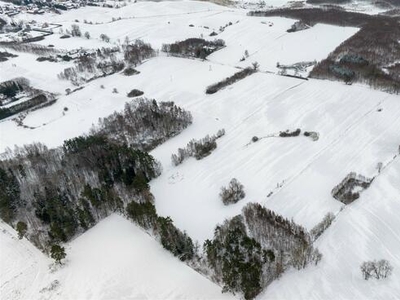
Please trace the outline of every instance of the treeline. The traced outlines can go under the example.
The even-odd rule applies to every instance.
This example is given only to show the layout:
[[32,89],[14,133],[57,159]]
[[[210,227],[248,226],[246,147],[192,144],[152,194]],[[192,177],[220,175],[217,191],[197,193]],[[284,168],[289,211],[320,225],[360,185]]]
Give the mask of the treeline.
[[233,84],[238,81],[243,79],[252,74],[256,72],[256,68],[246,68],[225,79],[206,88],[206,94],[213,94],[226,87]]
[[4,43],[0,43],[0,46],[6,48],[19,52],[31,53],[37,55],[42,55],[40,56],[59,53],[59,51],[54,48],[49,47],[38,44],[30,43],[10,43],[2,42]]
[[211,154],[211,152],[217,148],[216,140],[224,135],[226,130],[222,129],[217,132],[217,134],[210,137],[209,134],[203,138],[199,140],[193,139],[187,144],[185,148],[178,148],[177,154],[172,154],[171,159],[172,163],[176,166],[182,163],[185,159],[190,157],[194,157],[199,160]]
[[386,18],[376,15],[370,15],[333,8],[300,8],[296,9],[286,8],[280,8],[278,9],[268,10],[250,11],[247,15],[258,17],[272,17],[274,16],[290,18],[301,20],[305,23],[312,26],[319,23],[341,26],[361,27],[376,19],[384,19]]
[[354,35],[345,41],[331,53],[328,57],[317,64],[310,73],[310,77],[314,78],[336,80],[341,80],[348,84],[355,82],[360,82],[390,93],[400,93],[400,68],[395,67],[400,58],[400,50],[397,43],[400,39],[400,28],[397,17],[386,16],[382,14],[378,15],[371,15],[347,11],[335,8],[305,8],[297,9],[283,8],[266,11],[255,11],[249,12],[249,16],[274,16],[287,17],[301,20],[306,23],[312,25],[318,23],[322,23],[340,26],[347,26],[358,27],[361,29]]
[[[136,141],[135,147],[129,146],[127,142],[113,137],[113,130],[107,130],[107,125],[116,122],[102,123],[97,131],[93,129],[91,135],[78,137],[65,141],[62,147],[50,149],[41,144],[34,144],[16,148],[12,153],[8,153],[8,158],[0,162],[0,217],[6,222],[12,225],[23,223],[27,225],[26,235],[39,249],[47,249],[50,245],[67,241],[76,235],[86,230],[103,218],[113,212],[125,213],[125,208],[130,202],[130,212],[132,216],[132,201],[138,204],[152,204],[153,198],[150,192],[148,182],[161,173],[161,167],[153,157],[141,149],[151,150],[156,144],[140,143],[142,137],[144,142],[146,135],[151,140],[163,141],[185,128],[181,119],[173,120],[178,108],[170,103],[166,105],[143,99],[136,107],[128,106],[131,114],[121,114],[118,118],[121,124],[137,125],[135,133],[125,129],[123,125],[119,127],[127,137],[127,141]],[[164,230],[165,236],[180,234],[173,232],[172,223],[160,219],[159,230]],[[143,118],[158,128],[130,120],[125,122],[121,120],[133,116],[137,119]]]
[[223,285],[223,291],[242,294],[245,299],[253,299],[268,285],[275,279],[280,277],[283,272],[290,267],[294,267],[299,270],[311,263],[317,264],[321,259],[322,255],[313,247],[310,235],[304,228],[280,216],[258,204],[250,203],[243,210],[242,214],[225,221],[223,225],[217,226],[212,240],[206,240],[204,247],[205,256],[207,263],[213,272],[213,279]]
[[194,256],[195,252],[193,241],[186,233],[181,231],[175,227],[171,218],[158,216],[155,207],[151,202],[139,203],[133,201],[128,204],[126,209],[128,217],[140,226],[148,230],[151,230],[154,235],[158,238],[163,247],[183,261],[191,260]]
[[115,112],[111,115],[105,118],[99,120],[99,126],[92,129],[92,133],[106,136],[111,140],[128,144],[129,146],[148,151],[154,148],[168,139],[178,134],[192,123],[192,117],[191,113],[175,105],[174,102],[161,102],[157,103],[157,101],[141,98],[134,101],[126,103],[123,111],[119,112]]
[[219,39],[212,41],[208,41],[203,39],[197,38],[190,38],[183,41],[178,41],[174,43],[170,44],[162,44],[162,51],[167,53],[173,56],[192,57],[196,58],[205,59],[209,55],[214,52],[226,46],[223,40]]
[[325,79],[330,79],[341,80],[347,83],[358,82],[367,84],[374,88],[386,91],[392,93],[400,93],[400,68],[395,65],[400,59],[400,50],[398,46],[398,40],[400,40],[400,28],[397,21],[393,18],[389,17],[382,21],[372,22],[362,28],[353,36],[344,42],[329,55],[328,58],[320,62],[316,66],[310,73],[310,77]]

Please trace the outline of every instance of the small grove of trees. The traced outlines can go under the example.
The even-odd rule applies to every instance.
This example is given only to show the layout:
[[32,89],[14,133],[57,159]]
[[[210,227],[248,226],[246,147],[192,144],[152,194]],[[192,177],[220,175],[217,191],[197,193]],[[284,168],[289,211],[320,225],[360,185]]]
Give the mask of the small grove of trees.
[[108,43],[109,41],[110,43],[110,38],[105,34],[101,34],[100,37],[101,40]]
[[217,134],[210,137],[209,135],[199,140],[192,140],[187,144],[185,148],[179,148],[177,154],[172,154],[171,158],[173,165],[177,166],[183,162],[186,158],[190,157],[194,157],[199,160],[211,154],[211,152],[217,148],[216,140],[221,137],[225,134],[225,129],[220,129]]
[[254,66],[253,68],[246,68],[223,80],[210,86],[206,88],[206,94],[213,94],[226,87],[233,84],[238,81],[243,79],[252,74],[256,72],[258,66]]
[[139,98],[134,101],[126,103],[123,112],[115,112],[108,117],[101,119],[98,128],[94,128],[93,131],[106,136],[111,140],[128,144],[130,146],[145,150],[150,150],[166,140],[178,134],[192,123],[192,117],[191,113],[179,107],[173,101],[165,102],[159,102],[144,98]]
[[56,245],[52,245],[50,253],[51,258],[53,258],[54,259],[56,263],[61,264],[61,260],[65,259],[66,255],[65,248],[60,246],[61,245],[54,244]]
[[382,259],[378,261],[375,261],[377,260],[363,262],[360,268],[364,279],[367,280],[371,278],[381,279],[386,278],[391,275],[393,268],[387,260]]
[[71,26],[71,35],[77,37],[81,37],[82,35],[82,33],[79,26],[75,24],[74,24],[72,25]]
[[226,43],[222,40],[218,39],[214,41],[209,41],[199,38],[190,38],[183,41],[179,41],[172,44],[162,44],[162,51],[167,53],[170,55],[175,56],[192,57],[196,58],[205,59],[209,55],[214,52],[224,47]]
[[331,225],[335,218],[335,216],[334,214],[329,212],[329,213],[326,214],[321,222],[316,225],[310,232],[310,234],[314,242],[318,237],[320,237],[325,230]]
[[134,40],[136,41],[132,43],[128,41],[123,45],[124,59],[128,66],[136,66],[142,62],[144,60],[155,56],[156,54],[155,50],[152,48],[150,44],[146,43],[145,43],[141,40]]
[[237,203],[237,202],[245,197],[244,186],[235,178],[233,178],[230,182],[228,186],[229,187],[223,187],[221,188],[220,197],[223,203],[226,205]]

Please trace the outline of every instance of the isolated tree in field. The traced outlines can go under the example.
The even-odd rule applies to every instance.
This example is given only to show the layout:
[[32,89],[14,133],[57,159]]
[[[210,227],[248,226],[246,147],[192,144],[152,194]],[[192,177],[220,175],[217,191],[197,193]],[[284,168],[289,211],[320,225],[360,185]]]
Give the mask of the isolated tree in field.
[[101,40],[108,43],[110,40],[110,39],[107,35],[103,34],[101,34],[100,37]]
[[51,248],[51,258],[53,258],[54,259],[56,263],[61,264],[61,260],[65,258],[66,257],[65,248],[58,245],[53,245]]
[[16,230],[17,230],[19,239],[22,239],[25,235],[27,231],[27,224],[21,221],[17,223]]
[[383,165],[383,163],[382,162],[378,162],[377,165],[377,167],[376,167],[378,171],[378,173],[380,173],[382,169]]
[[74,23],[71,27],[71,34],[72,36],[76,36],[78,37],[82,36],[82,34],[79,26],[75,24]]
[[244,186],[235,178],[233,178],[230,182],[228,187],[222,187],[221,189],[220,196],[222,201],[225,205],[237,203],[237,202],[245,197]]
[[257,71],[258,70],[260,65],[259,64],[258,62],[253,62],[252,65],[253,69]]
[[391,275],[393,268],[387,260],[381,259],[383,260],[375,261],[369,261],[363,262],[360,268],[364,279],[367,280],[371,278],[371,277],[374,278],[379,279],[386,278],[390,275]]
[[90,33],[86,31],[84,35],[86,39],[90,39]]

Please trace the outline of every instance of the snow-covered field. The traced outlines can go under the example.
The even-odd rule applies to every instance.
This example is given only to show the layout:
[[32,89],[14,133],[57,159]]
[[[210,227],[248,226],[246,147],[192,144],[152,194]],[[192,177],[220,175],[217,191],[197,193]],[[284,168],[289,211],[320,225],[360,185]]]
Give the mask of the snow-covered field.
[[13,229],[1,222],[0,226],[0,266],[1,284],[0,291],[1,299],[22,299],[26,300],[43,299],[91,299],[95,300],[146,299],[232,299],[232,295],[222,294],[219,287],[184,264],[163,249],[161,245],[129,221],[118,215],[111,215],[93,228],[67,245],[66,251],[68,258],[66,265],[51,272],[49,268],[52,261],[25,240],[19,241]]
[[[200,242],[212,237],[215,226],[226,218],[237,215],[248,202],[258,202],[309,229],[316,225],[326,213],[332,212],[338,216],[334,223],[316,243],[324,256],[320,265],[299,272],[291,271],[275,282],[259,298],[264,299],[395,299],[400,296],[400,260],[399,217],[394,214],[400,209],[400,158],[392,159],[399,151],[400,97],[373,90],[361,85],[348,86],[342,83],[314,80],[307,81],[259,72],[213,95],[205,95],[206,87],[231,75],[255,61],[259,62],[261,71],[277,72],[276,63],[286,64],[323,59],[343,41],[355,33],[358,29],[321,25],[295,33],[285,32],[295,21],[281,18],[247,18],[245,10],[222,7],[206,2],[176,1],[171,2],[137,2],[117,10],[88,7],[58,15],[29,16],[21,14],[18,18],[30,18],[43,22],[62,24],[65,29],[76,23],[93,37],[89,40],[83,38],[59,39],[59,32],[39,42],[44,45],[53,44],[57,49],[94,48],[110,45],[99,40],[100,33],[110,35],[111,44],[123,42],[127,35],[131,40],[140,38],[158,48],[164,43],[194,37],[213,39],[209,34],[232,21],[216,38],[225,39],[227,47],[211,55],[207,61],[168,57],[163,54],[147,61],[137,68],[141,74],[129,77],[117,74],[90,82],[81,90],[67,96],[64,89],[73,87],[69,82],[59,80],[56,75],[72,63],[37,62],[34,55],[25,53],[0,64],[0,82],[19,76],[28,77],[33,87],[59,94],[57,102],[53,105],[30,113],[22,122],[31,129],[21,127],[11,120],[0,121],[0,153],[7,148],[37,141],[52,147],[61,145],[64,140],[87,132],[100,118],[122,109],[127,100],[126,93],[135,88],[145,92],[145,96],[160,101],[173,101],[193,113],[194,123],[181,134],[152,151],[152,155],[162,163],[164,173],[150,184],[158,213],[172,218],[178,227]],[[66,267],[54,273],[47,271],[49,260],[26,241],[17,241],[11,229],[3,224],[0,243],[0,295],[8,299],[221,299],[220,288],[175,259],[144,233],[115,214],[67,245],[69,261]],[[376,176],[378,162],[388,165],[357,201],[346,207],[331,196],[331,190],[352,170],[368,177]],[[214,134],[223,127],[227,134],[217,141],[218,147],[211,155],[199,161],[192,158],[175,167],[169,157],[193,138],[199,139],[208,134]],[[359,268],[362,261],[387,258],[394,267],[393,276],[381,282],[363,280]],[[234,176],[245,186],[246,198],[235,205],[223,206],[218,193]],[[318,142],[304,136],[285,138],[277,137],[278,132],[297,129],[319,132]],[[61,283],[51,291],[38,292],[50,285],[56,279]],[[250,57],[240,63],[246,49]],[[257,143],[250,143],[253,136],[261,138]],[[111,18],[122,19],[109,23]],[[84,19],[95,24],[84,24]],[[118,94],[111,92],[116,87]]]

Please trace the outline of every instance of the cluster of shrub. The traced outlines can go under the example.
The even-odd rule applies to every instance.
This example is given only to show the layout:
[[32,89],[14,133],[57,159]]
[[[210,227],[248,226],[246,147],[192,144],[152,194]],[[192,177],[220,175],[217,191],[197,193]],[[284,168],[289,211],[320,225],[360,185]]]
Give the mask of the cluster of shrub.
[[316,264],[321,260],[322,255],[312,246],[311,237],[305,229],[265,208],[258,204],[250,203],[243,210],[242,214],[225,221],[222,225],[216,227],[213,240],[205,240],[204,247],[205,259],[212,271],[212,278],[223,285],[223,291],[242,294],[245,299],[253,299],[267,286],[275,279],[280,277],[283,272],[290,267],[294,267],[299,270],[311,263]]
[[382,259],[378,261],[375,261],[377,260],[363,262],[363,263],[360,267],[362,274],[364,279],[367,280],[371,278],[380,279],[386,278],[390,275],[391,275],[393,268],[387,260]]
[[252,68],[246,68],[223,80],[210,86],[206,88],[206,94],[213,94],[226,87],[233,84],[238,81],[243,79],[257,71],[257,70],[256,66]]
[[[185,129],[180,120],[172,120],[178,108],[170,104],[164,106],[153,101],[142,100],[137,106],[135,111],[131,105],[130,114],[119,114],[119,120],[133,116],[138,120],[144,119],[154,125],[162,128],[154,128],[138,122],[130,140],[138,142],[137,147],[131,147],[123,140],[112,138],[112,130],[107,130],[107,125],[116,125],[113,121],[101,123],[100,128],[89,135],[66,140],[61,148],[49,149],[41,144],[26,145],[6,154],[8,158],[0,161],[0,217],[6,222],[19,228],[21,232],[39,248],[45,250],[51,245],[67,241],[87,229],[112,212],[125,212],[125,208],[128,203],[152,203],[153,199],[147,182],[161,174],[161,166],[153,157],[141,149],[151,149],[149,144],[139,145],[140,137],[147,135],[154,140],[163,141]],[[158,227],[167,241],[169,235],[174,236],[172,223],[160,220]],[[132,134],[121,127],[125,135]],[[134,124],[130,119],[125,124]]]
[[280,137],[295,137],[300,135],[301,131],[301,129],[295,129],[297,130],[290,132],[292,131],[287,130],[285,131],[281,131],[279,134]]
[[179,41],[172,44],[162,44],[162,51],[167,53],[173,56],[192,57],[196,58],[205,59],[209,55],[214,52],[226,46],[224,40],[218,39],[213,41],[209,41],[199,38],[190,38],[183,41]]
[[224,205],[234,204],[236,203],[245,197],[244,186],[235,178],[233,178],[229,183],[228,187],[223,187],[221,188],[220,197]]
[[193,139],[187,144],[185,148],[178,148],[178,154],[172,154],[171,158],[173,165],[177,166],[182,163],[185,159],[190,157],[194,157],[199,160],[211,154],[211,152],[217,148],[216,140],[221,137],[225,134],[225,130],[223,128],[217,132],[217,134],[210,137],[209,134],[203,138],[198,140]]

